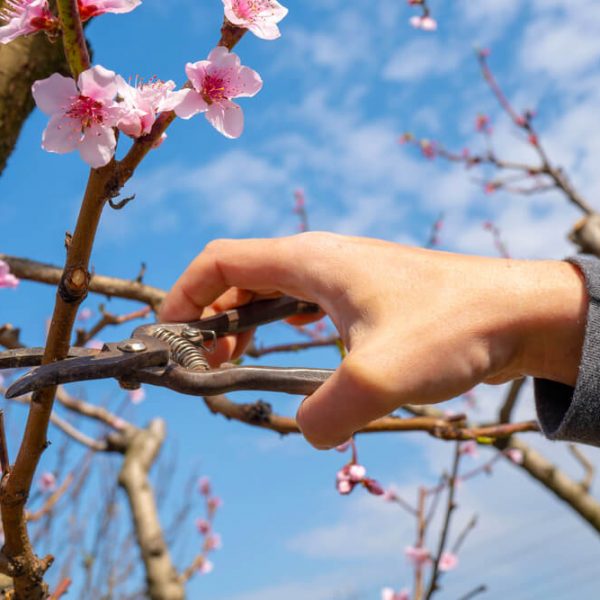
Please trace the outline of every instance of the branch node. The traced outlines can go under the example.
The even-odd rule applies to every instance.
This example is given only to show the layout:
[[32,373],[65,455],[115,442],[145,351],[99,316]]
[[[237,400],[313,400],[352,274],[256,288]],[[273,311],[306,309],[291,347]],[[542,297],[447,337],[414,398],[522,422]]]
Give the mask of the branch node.
[[79,303],[84,300],[87,295],[91,276],[90,272],[82,264],[66,269],[62,277],[58,287],[58,293],[62,300],[67,304]]

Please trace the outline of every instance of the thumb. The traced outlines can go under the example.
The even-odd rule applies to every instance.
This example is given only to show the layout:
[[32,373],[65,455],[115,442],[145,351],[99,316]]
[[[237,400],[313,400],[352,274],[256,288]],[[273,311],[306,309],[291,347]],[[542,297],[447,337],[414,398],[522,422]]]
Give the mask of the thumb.
[[347,440],[358,430],[373,420],[387,414],[393,407],[382,381],[376,361],[361,352],[350,352],[330,378],[311,395],[304,399],[296,415],[297,422],[305,438],[318,449],[328,449],[341,444]]

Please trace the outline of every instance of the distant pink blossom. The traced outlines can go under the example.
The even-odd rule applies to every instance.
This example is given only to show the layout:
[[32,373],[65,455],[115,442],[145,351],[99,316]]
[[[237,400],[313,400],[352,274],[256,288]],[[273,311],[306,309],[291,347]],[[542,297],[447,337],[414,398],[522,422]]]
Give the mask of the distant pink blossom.
[[205,519],[200,518],[196,520],[196,527],[198,530],[200,534],[205,535],[209,533],[211,529],[211,526],[210,522]]
[[80,321],[85,321],[91,318],[93,314],[91,309],[86,307],[80,310],[77,316],[77,320]]
[[519,465],[523,463],[524,457],[524,453],[520,450],[516,448],[509,448],[504,450],[504,454],[514,463]]
[[200,574],[208,574],[212,572],[214,568],[214,564],[210,561],[206,559],[203,559],[201,564],[198,570]]
[[426,139],[420,140],[420,145],[421,151],[424,157],[430,159],[434,159],[437,154],[437,148],[435,142]]
[[16,288],[19,283],[19,279],[10,272],[10,268],[8,264],[4,261],[0,260],[0,288]]
[[418,16],[416,15],[411,17],[409,21],[411,25],[415,28],[420,29],[426,31],[435,31],[437,28],[437,24],[436,20],[429,16]]
[[492,133],[491,121],[489,116],[485,114],[478,114],[475,120],[475,127],[477,131],[485,133]]
[[457,567],[458,563],[458,558],[455,553],[447,552],[443,552],[438,563],[438,567],[440,571],[445,572],[452,570]]
[[210,533],[206,538],[204,544],[204,551],[208,552],[216,550],[222,548],[222,543],[221,536],[216,533]]
[[460,444],[460,453],[464,455],[470,456],[473,458],[478,458],[479,455],[477,442],[473,440],[469,440]]
[[410,600],[409,591],[405,589],[401,590],[402,591],[396,592],[393,588],[387,587],[381,590],[381,600]]
[[198,484],[198,489],[201,495],[208,496],[211,494],[211,485],[210,480],[208,477],[204,476],[199,479]]
[[496,192],[496,191],[500,186],[501,185],[495,182],[486,182],[484,186],[484,192],[489,195],[490,195]]
[[392,488],[388,488],[388,489],[384,491],[383,497],[383,501],[384,500],[388,502],[393,502],[397,501],[398,497],[397,492]]
[[81,20],[85,21],[93,17],[106,13],[127,13],[131,11],[141,4],[141,0],[78,0],[78,6]]
[[146,395],[145,390],[141,387],[133,390],[128,390],[128,397],[130,401],[134,404],[139,404],[145,399]]
[[56,488],[56,479],[54,475],[50,472],[45,472],[40,475],[38,483],[40,490],[47,493],[54,491]]
[[53,32],[58,29],[58,21],[50,12],[47,0],[6,0],[3,8],[0,12],[0,20],[4,23],[0,28],[0,44],[6,44],[23,35],[27,35],[42,30]]
[[223,503],[220,497],[213,496],[207,499],[207,507],[210,514],[214,514],[215,511],[222,506]]
[[177,116],[188,119],[199,113],[205,113],[206,118],[220,133],[230,138],[238,138],[243,130],[244,122],[242,109],[230,99],[240,97],[253,97],[262,87],[262,78],[253,70],[240,64],[239,57],[224,47],[219,46],[212,50],[207,60],[186,64],[186,73],[194,88],[177,92],[180,103],[174,107]]
[[33,97],[40,110],[51,117],[42,137],[42,147],[50,152],[64,153],[78,149],[82,159],[93,168],[98,168],[107,164],[115,152],[116,140],[113,129],[117,124],[123,112],[115,101],[117,90],[116,74],[99,65],[80,73],[76,86],[74,80],[56,73],[45,79],[36,81],[32,87]]
[[430,563],[431,561],[431,557],[429,551],[423,547],[407,546],[405,549],[405,554],[411,564],[415,567],[420,567]]
[[298,214],[303,212],[305,209],[305,197],[304,190],[299,188],[294,191],[295,204],[294,208],[294,212]]
[[227,20],[236,26],[246,28],[260,38],[268,40],[272,40],[277,38],[281,35],[277,24],[288,14],[288,9],[275,0],[223,0],[224,7]]
[[125,134],[135,138],[149,134],[159,113],[174,109],[180,98],[173,91],[177,85],[172,81],[163,81],[155,79],[146,82],[140,81],[134,86],[129,85],[122,77],[117,76],[117,91],[122,102],[123,114],[119,121],[118,126]]

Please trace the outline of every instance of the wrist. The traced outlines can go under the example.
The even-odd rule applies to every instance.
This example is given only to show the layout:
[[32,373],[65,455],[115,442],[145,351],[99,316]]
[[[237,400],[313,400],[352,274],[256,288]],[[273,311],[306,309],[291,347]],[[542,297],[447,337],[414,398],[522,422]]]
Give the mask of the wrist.
[[520,316],[516,323],[519,342],[517,354],[518,369],[521,374],[559,382],[573,387],[576,383],[581,356],[588,310],[588,296],[583,275],[577,266],[564,261],[519,261],[525,273],[519,291],[521,297],[518,304]]

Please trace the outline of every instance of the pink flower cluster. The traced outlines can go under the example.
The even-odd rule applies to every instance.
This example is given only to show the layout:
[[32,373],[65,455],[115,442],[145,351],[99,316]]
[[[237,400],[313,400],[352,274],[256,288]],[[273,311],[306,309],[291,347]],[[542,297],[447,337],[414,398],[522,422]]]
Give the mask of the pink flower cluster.
[[202,553],[198,562],[198,571],[202,574],[208,574],[213,570],[214,566],[212,562],[206,558],[208,554],[222,547],[221,536],[213,531],[212,525],[217,509],[222,505],[222,501],[217,497],[212,495],[212,487],[208,477],[202,477],[198,482],[198,492],[205,498],[206,508],[206,518],[200,518],[196,520],[196,527],[199,533],[205,538],[202,547]]
[[0,260],[0,288],[16,288],[19,283],[19,279],[10,272],[9,265],[4,261]]
[[[7,0],[3,9],[0,13],[0,19],[6,23],[0,28],[0,43],[6,44],[23,35],[28,35],[40,31],[45,31],[51,33],[56,33],[60,26],[57,18],[52,14],[47,0]],[[106,13],[128,13],[140,4],[142,0],[78,0],[78,7],[82,21]]]
[[351,493],[355,486],[360,484],[368,490],[371,494],[378,495],[383,495],[384,491],[378,482],[373,479],[366,477],[366,468],[359,464],[353,463],[349,463],[337,472],[336,479],[336,488],[340,494],[345,495]]
[[246,28],[260,38],[268,40],[276,39],[280,36],[280,32],[277,23],[283,19],[288,13],[288,9],[283,6],[276,0],[223,0],[225,16],[229,22],[236,26]]
[[386,587],[381,590],[381,600],[410,600],[409,590],[404,589],[398,592],[396,592],[392,587]]

